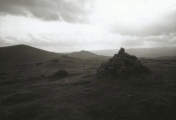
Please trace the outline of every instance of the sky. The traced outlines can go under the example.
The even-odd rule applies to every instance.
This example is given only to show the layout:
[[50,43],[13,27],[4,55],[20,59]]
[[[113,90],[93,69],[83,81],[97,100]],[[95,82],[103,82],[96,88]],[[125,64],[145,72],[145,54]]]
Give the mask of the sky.
[[83,50],[91,50],[114,49],[119,49],[120,47],[129,48],[137,48],[160,47],[176,47],[176,0],[0,0],[0,47],[8,46],[12,45],[23,44],[32,46],[50,51],[59,52],[67,52]]

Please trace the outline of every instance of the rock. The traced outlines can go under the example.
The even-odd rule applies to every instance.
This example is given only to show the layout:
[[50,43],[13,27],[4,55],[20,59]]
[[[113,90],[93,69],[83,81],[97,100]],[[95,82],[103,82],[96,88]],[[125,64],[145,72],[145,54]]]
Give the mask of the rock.
[[57,77],[65,77],[69,75],[67,71],[65,70],[59,69],[61,70],[59,70],[52,76]]
[[123,54],[125,51],[125,49],[121,47],[121,48],[118,53],[119,54]]
[[108,75],[108,70],[102,69],[97,71],[97,76],[99,77],[103,77],[107,75]]
[[126,75],[127,75],[128,71],[126,66],[123,66],[119,68],[116,72],[116,76],[123,77]]
[[137,60],[137,57],[133,55],[132,54],[131,59],[136,60]]
[[110,71],[112,73],[116,72],[115,71],[115,67],[111,66],[108,67],[108,71]]
[[143,66],[141,62],[136,56],[128,54],[129,53],[126,53],[124,48],[121,48],[118,53],[119,54],[116,54],[105,63],[102,63],[100,67],[97,70],[97,74],[100,75],[110,74],[120,77],[125,77],[129,75],[139,74],[142,73],[146,73],[150,72],[150,70],[144,66]]
[[122,55],[124,57],[131,59],[132,56],[130,54],[123,52]]
[[55,59],[53,60],[50,61],[52,62],[59,62],[59,60]]

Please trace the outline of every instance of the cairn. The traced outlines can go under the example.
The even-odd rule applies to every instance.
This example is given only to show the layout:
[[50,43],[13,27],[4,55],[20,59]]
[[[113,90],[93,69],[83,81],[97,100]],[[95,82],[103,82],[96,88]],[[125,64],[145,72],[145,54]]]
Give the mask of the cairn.
[[126,53],[124,48],[121,48],[118,53],[119,54],[116,54],[105,63],[102,63],[100,67],[97,70],[97,75],[99,76],[108,74],[112,74],[118,77],[127,77],[127,76],[135,74],[148,73],[150,72],[150,70],[144,66],[141,62],[136,56],[128,54],[129,53]]

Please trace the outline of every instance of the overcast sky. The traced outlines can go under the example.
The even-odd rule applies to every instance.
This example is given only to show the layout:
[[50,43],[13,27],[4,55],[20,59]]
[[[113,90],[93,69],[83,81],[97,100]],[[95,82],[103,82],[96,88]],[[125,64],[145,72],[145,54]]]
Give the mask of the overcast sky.
[[29,45],[51,51],[60,52],[66,52],[84,50],[113,49],[117,49],[122,46],[126,48],[157,47],[176,47],[176,0],[0,0],[0,47],[19,44],[24,44]]

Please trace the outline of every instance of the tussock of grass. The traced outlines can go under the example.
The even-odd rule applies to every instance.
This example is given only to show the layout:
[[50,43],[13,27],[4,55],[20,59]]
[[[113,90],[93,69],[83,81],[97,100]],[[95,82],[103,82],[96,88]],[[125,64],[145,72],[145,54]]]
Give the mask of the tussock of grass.
[[67,77],[69,74],[66,70],[62,69],[60,70],[59,70],[52,76],[57,77]]

